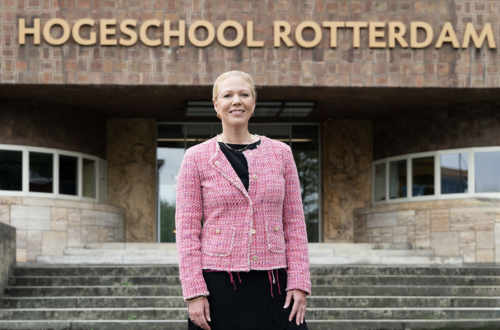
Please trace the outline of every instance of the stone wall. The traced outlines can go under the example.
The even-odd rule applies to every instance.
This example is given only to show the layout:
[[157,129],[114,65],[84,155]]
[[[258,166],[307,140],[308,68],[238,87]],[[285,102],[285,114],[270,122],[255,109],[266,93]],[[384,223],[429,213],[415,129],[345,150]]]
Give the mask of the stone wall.
[[462,199],[388,204],[384,205],[355,209],[355,243],[410,243],[417,249],[433,249],[436,256],[462,256],[465,263],[500,263],[500,199]]
[[381,118],[374,121],[374,160],[411,153],[460,148],[495,146],[500,146],[500,102],[478,102],[474,103],[453,105],[445,105],[438,107],[408,112]]
[[154,119],[109,119],[107,125],[108,193],[108,203],[121,207],[126,210],[125,232],[126,242],[156,242],[156,199],[155,195],[156,189],[156,125]]
[[106,120],[88,110],[84,111],[73,107],[40,101],[26,101],[15,99],[0,99],[0,144],[8,144],[52,148],[85,153],[106,159],[106,146],[105,142],[106,130]]
[[16,253],[18,262],[35,262],[38,256],[53,256],[62,255],[65,248],[81,248],[87,243],[124,242],[124,234],[125,212],[122,208],[105,204],[56,199],[23,197],[10,197],[0,196],[0,221],[16,228],[16,236],[17,246]]
[[372,143],[372,123],[368,121],[325,121],[322,126],[322,200],[323,242],[343,242],[352,243],[354,239],[354,223],[353,210],[362,207],[368,207],[371,203],[371,181]]
[[[342,0],[306,1],[267,0],[263,1],[237,0],[228,2],[212,1],[61,1],[0,1],[0,25],[2,29],[2,59],[0,83],[7,84],[106,84],[129,85],[211,85],[218,74],[231,69],[240,69],[252,74],[257,85],[417,87],[498,87],[500,74],[497,49],[490,50],[486,44],[480,49],[455,49],[448,43],[438,50],[434,46],[445,22],[451,22],[461,44],[466,24],[471,21],[478,30],[487,22],[491,23],[498,42],[500,4],[496,1],[443,0],[405,1],[379,0],[346,1]],[[265,43],[263,48],[247,48],[246,36],[238,47],[225,48],[216,40],[206,48],[196,48],[186,39],[186,47],[178,47],[178,38],[172,38],[171,46],[148,47],[139,41],[133,46],[100,46],[99,19],[117,19],[119,25],[125,18],[138,20],[136,32],[145,20],[156,19],[161,22],[160,28],[150,28],[147,34],[150,39],[163,39],[163,20],[186,20],[186,34],[193,21],[207,20],[217,28],[223,21],[234,20],[243,23],[252,19],[254,27],[254,39]],[[423,21],[429,23],[435,32],[432,45],[424,49],[403,49],[398,44],[395,48],[368,49],[368,29],[361,29],[361,48],[353,48],[353,29],[339,29],[337,48],[330,47],[330,29],[322,28],[322,38],[318,46],[307,49],[298,46],[294,33],[298,24],[310,20],[317,22],[332,21],[403,22],[409,32],[409,22]],[[27,26],[32,27],[33,18],[41,18],[41,29],[48,20],[56,17],[64,19],[71,25],[78,19],[89,18],[98,20],[91,30],[97,34],[97,45],[79,47],[72,37],[62,46],[48,45],[43,37],[40,45],[33,45],[33,37],[28,35],[26,45],[18,45],[18,18],[26,18]],[[282,41],[279,49],[273,46],[273,21],[287,20],[292,26],[290,38],[295,46],[288,48]],[[315,38],[310,28],[302,33],[307,42]],[[115,37],[109,35],[108,39],[129,38],[118,31]],[[61,29],[54,26],[53,35],[60,36]],[[196,36],[202,41],[207,35],[199,31]],[[232,41],[230,29],[225,36]],[[411,40],[408,32],[405,36],[406,43]],[[178,30],[177,24],[172,24],[171,30]],[[85,28],[84,39],[91,29]]]
[[9,278],[13,273],[14,266],[16,265],[16,229],[13,227],[0,222],[0,300],[2,299],[4,292],[4,288],[8,286]]

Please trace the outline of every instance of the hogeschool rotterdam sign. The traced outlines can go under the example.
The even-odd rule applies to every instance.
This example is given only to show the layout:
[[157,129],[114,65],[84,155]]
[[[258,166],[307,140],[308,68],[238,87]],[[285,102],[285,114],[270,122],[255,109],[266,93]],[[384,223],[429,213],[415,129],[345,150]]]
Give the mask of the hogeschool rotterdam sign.
[[[397,45],[403,48],[425,48],[431,46],[434,36],[434,30],[430,24],[423,22],[411,22],[408,31],[406,25],[401,22],[373,22],[351,21],[347,22],[335,21],[326,21],[319,24],[313,21],[306,21],[299,24],[295,30],[295,39],[298,45],[304,48],[312,48],[318,45],[322,39],[324,33],[329,33],[329,46],[333,48],[337,47],[337,34],[340,29],[352,29],[352,44],[354,48],[360,48],[360,35],[362,29],[368,29],[369,48],[393,48]],[[119,23],[114,19],[100,19],[99,24],[99,45],[112,45],[132,46],[136,44],[139,38],[143,44],[153,47],[162,45],[167,47],[171,45],[171,38],[178,38],[178,46],[182,47],[186,46],[186,23],[182,20],[177,22],[176,29],[171,29],[171,21],[165,20],[161,28],[162,22],[158,20],[145,20],[138,29],[138,21],[131,19],[124,20]],[[24,46],[27,37],[32,37],[35,45],[39,45],[42,36],[49,45],[62,45],[68,41],[71,36],[78,45],[88,46],[97,44],[97,34],[92,28],[97,22],[92,19],[80,19],[71,26],[67,21],[59,18],[52,19],[45,23],[42,31],[40,19],[35,18],[31,27],[27,27],[25,19],[20,17],[18,26],[19,36],[19,44]],[[253,21],[246,21],[246,32],[240,22],[228,20],[219,25],[216,32],[214,26],[206,20],[200,20],[192,23],[187,32],[188,42],[197,47],[208,47],[217,36],[218,42],[225,47],[235,47],[241,44],[246,33],[246,46],[255,48],[264,47],[264,42],[254,35]],[[450,22],[446,22],[440,32],[434,47],[441,48],[444,43],[449,43],[455,48],[468,48],[471,42],[477,48],[481,48],[486,40],[490,49],[496,49],[495,37],[490,23],[486,23],[483,27],[476,29],[472,23],[467,23],[462,40],[458,39],[455,30]],[[273,25],[274,31],[274,47],[280,47],[283,42],[288,47],[296,46],[290,38],[292,29],[290,23],[283,21],[274,21]],[[147,31],[151,29],[163,29],[163,39],[149,39]],[[236,37],[232,40],[227,40],[223,32],[228,28],[236,29]],[[315,39],[306,41],[303,37],[304,29],[313,29]],[[208,33],[204,40],[199,40],[195,33],[198,28],[204,28]],[[50,34],[55,26],[62,28],[62,35],[55,37]],[[409,44],[404,38],[407,33],[411,36]],[[117,30],[124,36],[116,38]],[[82,35],[82,29],[86,29],[85,39]]]

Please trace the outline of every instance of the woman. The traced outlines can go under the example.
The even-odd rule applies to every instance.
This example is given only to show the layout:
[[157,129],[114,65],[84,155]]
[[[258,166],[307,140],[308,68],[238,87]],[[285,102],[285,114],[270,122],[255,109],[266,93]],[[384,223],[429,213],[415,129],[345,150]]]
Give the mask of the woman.
[[308,329],[304,319],[306,307],[306,295],[310,295],[311,288],[306,230],[297,171],[290,147],[283,143],[261,136],[251,135],[248,130],[249,119],[254,115],[256,94],[252,79],[248,74],[238,71],[231,71],[220,75],[213,86],[213,104],[218,117],[222,122],[223,134],[187,150],[178,175],[176,213],[176,235],[179,258],[179,266],[184,299],[189,305],[188,329],[224,330],[247,329]]

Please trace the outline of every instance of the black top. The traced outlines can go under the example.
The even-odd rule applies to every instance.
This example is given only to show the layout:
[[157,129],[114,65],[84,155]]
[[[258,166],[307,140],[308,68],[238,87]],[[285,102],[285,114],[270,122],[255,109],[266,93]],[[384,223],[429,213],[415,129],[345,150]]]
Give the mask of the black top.
[[[224,154],[230,163],[243,184],[248,192],[249,186],[249,177],[248,164],[243,152],[247,150],[251,150],[256,149],[261,142],[260,140],[249,145],[245,150],[241,151],[235,151],[228,148],[226,146],[223,142],[218,142],[221,150]],[[247,145],[234,144],[230,144],[226,144],[233,149],[242,149]]]

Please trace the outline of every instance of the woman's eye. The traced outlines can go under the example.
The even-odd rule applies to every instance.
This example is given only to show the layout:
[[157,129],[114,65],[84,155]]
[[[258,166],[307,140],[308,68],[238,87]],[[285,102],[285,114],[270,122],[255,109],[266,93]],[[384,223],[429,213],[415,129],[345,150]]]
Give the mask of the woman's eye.
[[242,96],[247,97],[249,95],[246,93],[242,93]]
[[225,96],[224,94],[224,98],[232,96],[230,94],[226,94]]

